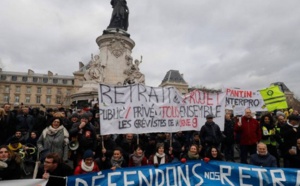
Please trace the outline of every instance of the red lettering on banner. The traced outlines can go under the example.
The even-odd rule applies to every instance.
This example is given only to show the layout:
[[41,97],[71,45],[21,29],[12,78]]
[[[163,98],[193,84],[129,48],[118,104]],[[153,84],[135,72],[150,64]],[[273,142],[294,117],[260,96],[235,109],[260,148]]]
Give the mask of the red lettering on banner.
[[162,110],[162,118],[179,118],[180,116],[180,112],[178,107],[176,106],[163,106],[159,108],[163,109]]
[[188,101],[188,103],[193,104],[198,104],[211,106],[214,105],[213,102],[213,98],[209,92],[205,92],[197,90],[193,90],[195,91],[191,92],[189,96],[185,97],[184,102]]
[[226,91],[226,95],[234,97],[245,98],[252,98],[252,91],[238,90],[227,89]]
[[188,118],[186,119],[180,119],[180,127],[187,127],[194,126],[192,127],[197,128],[198,123],[198,119],[196,118],[194,118],[190,119],[192,118]]

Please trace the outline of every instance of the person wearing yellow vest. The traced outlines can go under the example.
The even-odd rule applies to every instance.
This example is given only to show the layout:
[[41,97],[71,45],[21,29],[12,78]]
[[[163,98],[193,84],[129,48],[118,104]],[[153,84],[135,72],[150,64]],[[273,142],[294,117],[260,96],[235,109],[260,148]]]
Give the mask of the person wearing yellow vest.
[[275,125],[273,118],[270,114],[267,114],[262,116],[260,122],[262,133],[262,137],[261,142],[262,142],[267,145],[267,146],[269,153],[275,157],[277,161],[277,165],[279,168],[279,156],[277,151],[278,145],[282,143],[282,141],[280,135],[280,128]]

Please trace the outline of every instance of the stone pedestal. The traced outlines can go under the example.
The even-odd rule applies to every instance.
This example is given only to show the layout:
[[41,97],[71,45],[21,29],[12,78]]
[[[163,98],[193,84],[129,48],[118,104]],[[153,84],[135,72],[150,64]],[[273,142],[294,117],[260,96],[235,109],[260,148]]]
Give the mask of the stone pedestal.
[[100,51],[100,57],[101,63],[105,66],[104,79],[104,83],[106,84],[123,85],[124,81],[127,77],[127,76],[124,72],[128,67],[127,61],[128,63],[127,57],[131,56],[132,50],[135,45],[135,43],[132,39],[117,32],[113,34],[105,34],[97,38],[96,41],[99,47]]
[[[82,83],[82,87],[75,93],[71,95],[71,99],[75,104],[80,102],[83,103],[88,104],[98,99],[98,93],[99,83],[102,83],[113,85],[123,85],[127,77],[128,79],[128,74],[124,73],[133,64],[133,60],[131,56],[132,50],[135,45],[135,42],[129,38],[129,34],[116,31],[114,32],[108,32],[98,37],[96,40],[100,50],[99,59],[99,66],[104,69],[101,71],[103,79],[99,81],[99,79],[95,79],[87,80],[85,75],[81,77],[83,79]],[[82,73],[86,74],[91,67],[90,66],[85,68],[85,69]],[[97,61],[94,63],[89,63],[89,65],[98,64]]]

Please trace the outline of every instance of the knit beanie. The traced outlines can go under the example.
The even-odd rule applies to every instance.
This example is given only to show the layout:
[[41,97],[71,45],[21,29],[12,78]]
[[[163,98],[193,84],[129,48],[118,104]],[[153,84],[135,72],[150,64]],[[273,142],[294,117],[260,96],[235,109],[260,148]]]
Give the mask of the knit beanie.
[[85,151],[83,155],[83,158],[84,160],[91,157],[93,158],[94,156],[93,151],[89,149]]

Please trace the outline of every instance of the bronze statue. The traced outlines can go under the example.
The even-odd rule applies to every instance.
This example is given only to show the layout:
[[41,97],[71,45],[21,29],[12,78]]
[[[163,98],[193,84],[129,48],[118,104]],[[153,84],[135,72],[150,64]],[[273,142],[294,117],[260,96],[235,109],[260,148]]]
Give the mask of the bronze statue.
[[129,14],[129,9],[128,9],[126,0],[111,0],[111,4],[113,8],[113,10],[111,20],[109,25],[108,28],[117,28],[122,29],[126,31],[127,31],[129,24],[128,20]]

